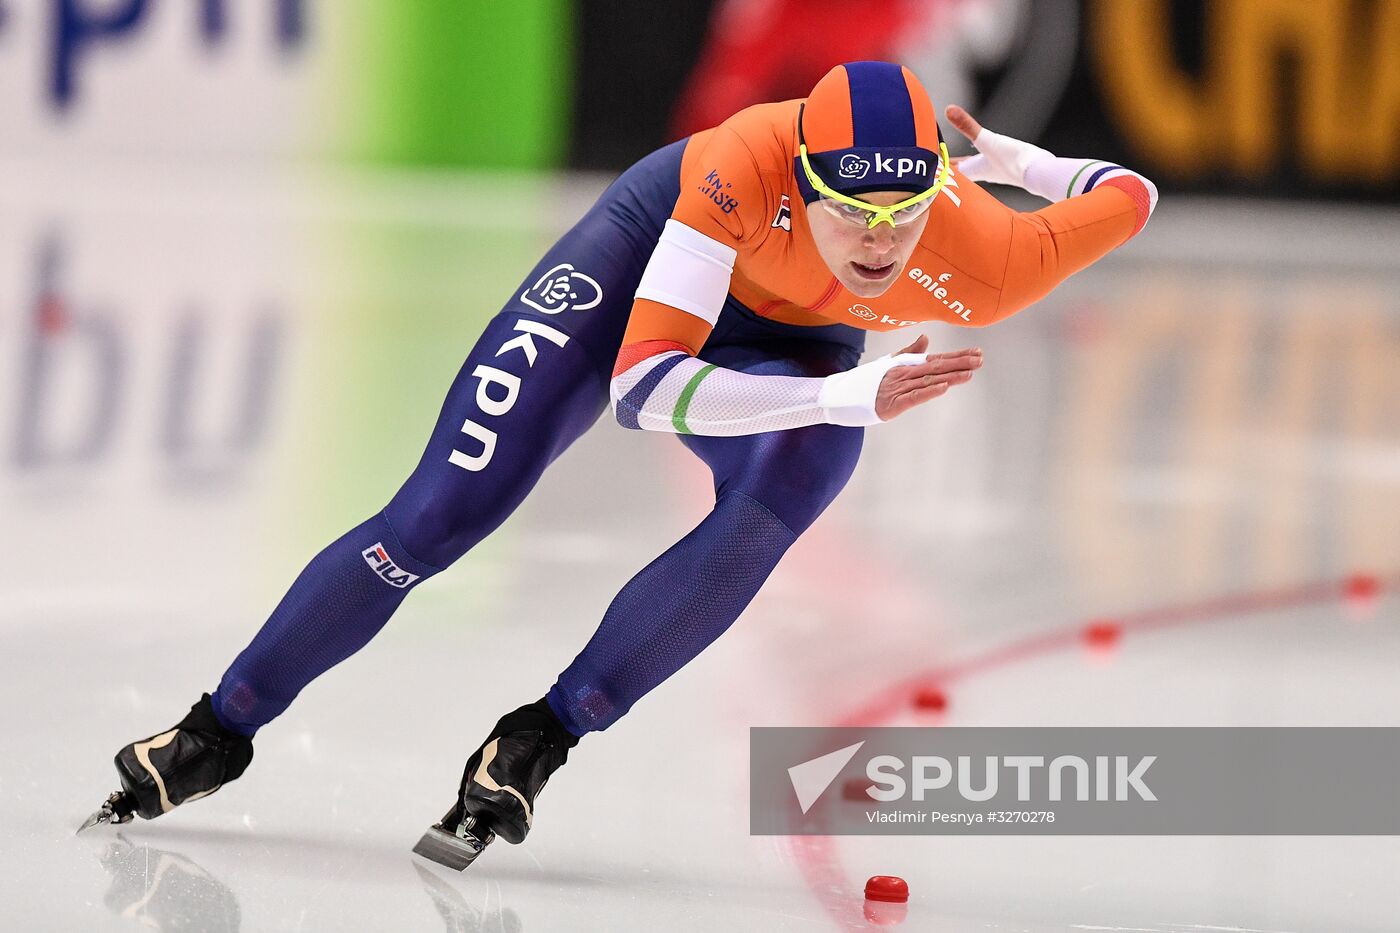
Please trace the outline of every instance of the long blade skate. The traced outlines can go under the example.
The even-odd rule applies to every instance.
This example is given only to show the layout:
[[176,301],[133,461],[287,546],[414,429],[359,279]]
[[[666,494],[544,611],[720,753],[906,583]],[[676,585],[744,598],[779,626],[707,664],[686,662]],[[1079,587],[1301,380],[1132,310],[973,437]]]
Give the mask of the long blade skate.
[[495,838],[495,833],[488,828],[477,826],[473,818],[468,818],[460,836],[443,827],[442,823],[435,824],[426,831],[412,850],[416,854],[455,871],[461,871],[468,867]]
[[75,835],[100,824],[121,824],[131,821],[134,817],[137,806],[135,799],[123,791],[116,791],[110,795],[100,808],[87,819],[77,830]]

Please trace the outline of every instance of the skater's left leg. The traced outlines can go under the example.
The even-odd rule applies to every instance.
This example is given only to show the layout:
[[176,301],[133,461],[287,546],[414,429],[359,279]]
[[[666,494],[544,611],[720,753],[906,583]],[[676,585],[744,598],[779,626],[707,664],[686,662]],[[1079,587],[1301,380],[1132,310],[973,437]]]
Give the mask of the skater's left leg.
[[[683,442],[710,467],[715,479],[716,505],[709,515],[693,530],[634,577],[614,599],[593,637],[551,688],[547,700],[558,718],[573,735],[605,729],[628,711],[635,702],[682,667],[728,629],[746,607],[792,543],[827,508],[848,480],[859,457],[864,430],[830,425],[740,437],[682,437]],[[810,368],[789,360],[772,360],[747,371],[783,375],[813,374]]]
[[498,835],[513,843],[523,841],[533,822],[535,797],[584,732],[605,729],[645,695],[717,639],[745,608],[791,544],[834,499],[851,474],[860,452],[862,429],[821,425],[789,431],[735,438],[686,438],[688,445],[713,469],[717,505],[701,524],[635,576],[616,597],[589,643],[559,678],[546,698],[507,714],[468,761],[454,807],[420,839],[416,853],[461,871]]
[[[796,430],[736,438],[681,438],[711,468],[715,480],[716,506],[698,527],[636,575],[615,598],[598,630],[544,698],[504,716],[468,761],[454,807],[422,837],[414,852],[461,871],[498,835],[513,843],[523,840],[533,821],[536,796],[584,732],[604,729],[722,634],[743,611],[794,540],[822,513],[849,479],[860,453],[862,429],[820,425]],[[840,328],[825,329],[838,339],[779,340],[761,324],[758,341],[744,340],[707,345],[700,357],[717,365],[758,374],[820,376],[857,364],[861,346]]]

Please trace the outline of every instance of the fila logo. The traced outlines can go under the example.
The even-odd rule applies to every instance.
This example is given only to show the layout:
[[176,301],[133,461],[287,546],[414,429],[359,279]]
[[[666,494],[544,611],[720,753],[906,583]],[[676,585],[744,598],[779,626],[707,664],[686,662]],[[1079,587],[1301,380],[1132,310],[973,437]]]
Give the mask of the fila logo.
[[378,576],[392,586],[399,588],[406,588],[419,579],[419,575],[413,574],[399,568],[388,556],[381,541],[362,552],[362,556]]
[[770,226],[773,228],[780,228],[787,232],[791,232],[791,215],[790,200],[788,195],[785,194],[781,196],[780,207]]
[[546,272],[519,297],[521,302],[545,314],[557,314],[567,310],[590,310],[601,302],[603,294],[601,286],[593,277],[577,271],[571,263],[560,263]]

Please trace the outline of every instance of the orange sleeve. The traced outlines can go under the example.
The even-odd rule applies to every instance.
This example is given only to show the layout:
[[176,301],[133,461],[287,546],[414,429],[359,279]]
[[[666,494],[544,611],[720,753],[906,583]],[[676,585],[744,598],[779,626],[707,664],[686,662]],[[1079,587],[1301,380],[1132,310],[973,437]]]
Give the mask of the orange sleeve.
[[1079,196],[1070,198],[1034,212],[1013,214],[1007,264],[998,309],[989,323],[1008,317],[1038,300],[1071,275],[1083,269],[1129,239],[1140,228],[1138,207],[1132,196],[1120,188],[1106,185]]
[[[623,350],[633,345],[645,342],[659,342],[673,344],[669,349],[684,349],[692,355],[697,355],[713,328],[708,322],[689,313],[659,302],[639,297],[634,302],[622,343]],[[623,367],[624,357],[628,355],[624,352],[619,355],[618,361],[619,371],[628,368],[638,360],[633,359]]]
[[[766,226],[766,194],[756,157],[735,128],[727,123],[693,144],[701,148],[684,154],[679,195],[670,219],[701,236],[715,252],[729,256],[731,261],[751,237]],[[640,359],[635,346],[645,343],[659,351],[681,347],[696,355],[707,339],[724,301],[712,279],[704,294],[687,292],[683,283],[690,279],[681,268],[669,264],[686,261],[686,256],[662,249],[653,254],[639,290],[648,294],[635,300],[617,366],[622,369]],[[675,289],[677,305],[669,304],[657,294]]]

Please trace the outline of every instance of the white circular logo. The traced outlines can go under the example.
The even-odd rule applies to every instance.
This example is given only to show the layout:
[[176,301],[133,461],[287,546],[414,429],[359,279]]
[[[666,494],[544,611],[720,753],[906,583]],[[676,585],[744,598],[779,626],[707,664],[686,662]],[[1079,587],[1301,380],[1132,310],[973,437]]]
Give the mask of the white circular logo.
[[849,179],[859,179],[864,178],[870,167],[870,162],[853,153],[848,153],[840,158],[838,172],[841,177]]
[[602,289],[598,282],[590,276],[577,271],[571,263],[560,263],[546,272],[519,297],[523,303],[545,314],[557,314],[567,310],[587,310],[595,307],[602,301]]
[[873,320],[878,317],[878,314],[864,304],[857,303],[851,306],[848,311],[859,318],[866,321]]

